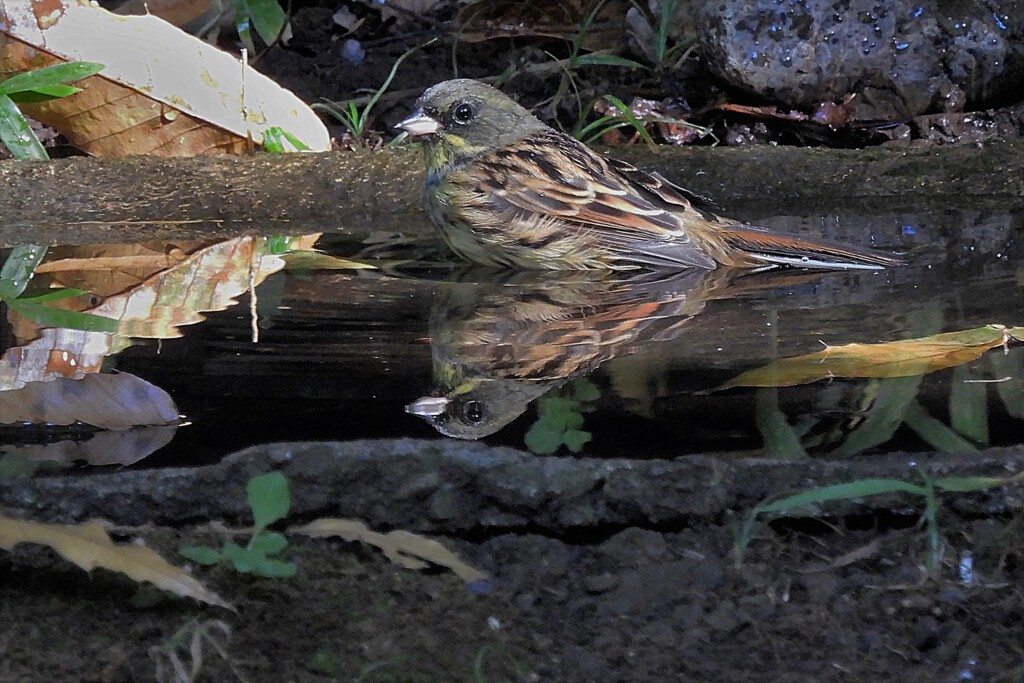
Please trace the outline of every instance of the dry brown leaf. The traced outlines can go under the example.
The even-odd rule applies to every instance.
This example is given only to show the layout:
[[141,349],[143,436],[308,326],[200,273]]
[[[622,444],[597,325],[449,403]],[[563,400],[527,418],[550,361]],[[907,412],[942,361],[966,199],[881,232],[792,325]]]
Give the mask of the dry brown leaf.
[[[51,381],[59,377],[80,378],[99,371],[105,358],[130,345],[132,337],[151,338],[170,338],[182,336],[179,327],[204,321],[204,313],[225,309],[234,304],[236,298],[285,266],[281,256],[266,253],[266,239],[247,236],[219,242],[200,249],[172,267],[151,276],[140,284],[122,293],[110,297],[85,312],[117,320],[120,324],[117,335],[79,330],[31,327],[22,321],[17,324],[18,338],[32,340],[10,348],[0,358],[0,391],[18,389],[30,382]],[[314,234],[294,238],[290,244],[293,249],[311,249],[319,235]]]
[[390,560],[408,569],[423,569],[428,566],[425,561],[448,568],[466,582],[485,580],[489,575],[468,565],[438,542],[406,531],[398,530],[384,534],[373,531],[360,521],[334,518],[323,518],[302,526],[289,528],[289,532],[318,537],[338,536],[348,541],[368,543],[381,549]]
[[[580,25],[593,7],[593,3],[576,0],[565,2],[550,0],[478,0],[464,7],[457,15],[456,22],[459,27],[459,39],[469,42],[478,42],[496,38],[505,38],[517,36],[540,36],[573,40],[580,31]],[[587,51],[617,50],[623,46],[625,41],[626,12],[631,6],[629,0],[609,0],[603,4],[583,38],[582,47]]]
[[100,522],[92,521],[77,525],[52,525],[0,516],[0,547],[10,551],[18,543],[35,543],[48,546],[70,561],[87,571],[100,567],[122,573],[136,581],[152,583],[160,589],[218,606],[234,610],[232,606],[202,585],[190,575],[168,563],[154,551],[146,547],[132,544],[114,544]]
[[207,239],[178,242],[161,242],[130,244],[95,244],[58,246],[49,248],[45,260],[34,270],[34,282],[42,283],[50,287],[72,287],[84,290],[100,297],[106,297],[123,292],[142,283],[148,278],[184,260],[190,254],[219,241]]
[[378,270],[378,265],[372,263],[332,256],[315,250],[305,250],[297,251],[284,255],[284,259],[288,267],[296,269],[329,270]]
[[314,112],[293,94],[231,56],[154,16],[122,17],[106,11],[87,0],[0,0],[0,77],[67,61],[81,60],[105,64],[104,72],[75,84],[84,91],[48,102],[19,105],[27,114],[65,134],[75,146],[91,154],[115,156],[146,153],[167,156],[190,156],[207,153],[242,153],[250,136],[258,145],[267,127],[277,126],[289,131],[313,150],[329,150],[329,133]]
[[46,462],[69,466],[80,461],[94,466],[117,465],[127,466],[140,461],[170,443],[176,433],[178,425],[143,427],[117,431],[98,431],[85,441],[81,440],[81,436],[69,434],[67,439],[40,444],[6,447],[4,455],[16,455],[33,462]]
[[18,423],[27,422],[39,424],[68,425],[80,422],[103,429],[124,430],[137,426],[166,425],[176,422],[179,417],[174,401],[164,390],[132,374],[122,372],[115,374],[91,374],[79,379],[60,378],[51,382],[33,382],[15,391],[0,391],[0,423]]
[[857,343],[827,348],[821,352],[783,359],[744,373],[715,388],[720,390],[738,386],[773,387],[798,385],[838,377],[858,377],[885,378],[921,375],[945,368],[954,367],[977,359],[987,350],[1006,344],[1011,338],[1020,340],[1022,328],[1008,328],[1001,325],[989,325],[974,329],[940,334],[922,338],[875,344],[863,344]]

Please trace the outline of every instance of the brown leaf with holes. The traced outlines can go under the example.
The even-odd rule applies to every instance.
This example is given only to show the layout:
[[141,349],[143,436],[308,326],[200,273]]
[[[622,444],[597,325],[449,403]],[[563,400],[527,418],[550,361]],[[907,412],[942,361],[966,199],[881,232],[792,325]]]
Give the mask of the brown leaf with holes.
[[106,65],[100,74],[75,83],[83,92],[46,102],[19,105],[26,114],[63,133],[77,148],[94,155],[155,154],[165,156],[191,156],[210,153],[242,153],[249,145],[248,138],[259,144],[267,127],[277,126],[289,131],[313,150],[329,150],[329,133],[315,113],[294,95],[249,67],[244,69],[238,60],[154,16],[119,17],[86,0],[0,0],[0,78],[67,61],[90,61]]

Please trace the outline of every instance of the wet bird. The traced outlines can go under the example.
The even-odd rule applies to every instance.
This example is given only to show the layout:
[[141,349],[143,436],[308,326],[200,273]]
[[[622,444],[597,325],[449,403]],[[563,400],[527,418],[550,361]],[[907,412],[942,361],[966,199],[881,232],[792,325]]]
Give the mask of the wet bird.
[[656,173],[647,173],[627,163],[602,156],[575,139],[548,126],[500,91],[472,79],[445,80],[423,92],[411,114],[396,126],[424,141],[427,164],[425,194],[429,214],[452,250],[466,260],[483,265],[527,269],[578,270],[592,269],[687,268],[713,269],[721,265],[745,268],[780,266],[835,269],[876,269],[902,262],[897,258],[837,243],[791,237],[718,216],[703,208],[697,196]]

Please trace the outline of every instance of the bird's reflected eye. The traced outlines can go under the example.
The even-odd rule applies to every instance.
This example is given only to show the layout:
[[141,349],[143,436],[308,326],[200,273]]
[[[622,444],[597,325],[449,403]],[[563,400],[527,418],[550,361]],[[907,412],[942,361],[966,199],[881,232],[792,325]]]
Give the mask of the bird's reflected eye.
[[463,414],[466,420],[471,423],[476,424],[480,422],[484,419],[486,412],[486,407],[481,401],[468,401],[463,408]]
[[452,117],[455,122],[459,124],[466,124],[474,118],[475,112],[473,106],[467,103],[460,103],[452,110]]

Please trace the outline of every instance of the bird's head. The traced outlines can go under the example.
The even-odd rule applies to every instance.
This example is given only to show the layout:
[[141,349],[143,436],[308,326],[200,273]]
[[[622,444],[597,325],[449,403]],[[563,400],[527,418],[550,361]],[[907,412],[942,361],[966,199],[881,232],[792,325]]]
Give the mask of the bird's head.
[[493,87],[472,79],[456,79],[440,83],[426,90],[415,103],[413,112],[396,126],[415,138],[421,138],[427,145],[428,164],[434,169],[455,165],[484,153],[498,149],[547,126],[523,107]]

